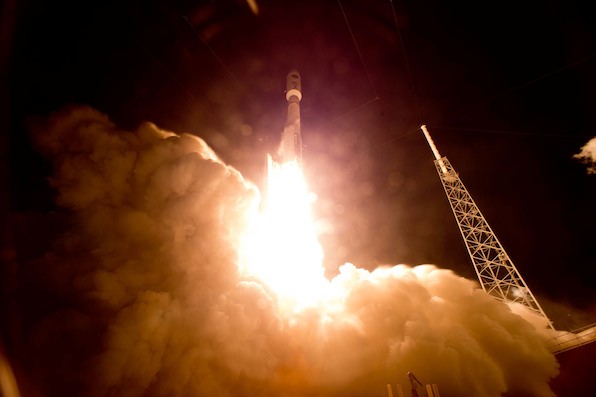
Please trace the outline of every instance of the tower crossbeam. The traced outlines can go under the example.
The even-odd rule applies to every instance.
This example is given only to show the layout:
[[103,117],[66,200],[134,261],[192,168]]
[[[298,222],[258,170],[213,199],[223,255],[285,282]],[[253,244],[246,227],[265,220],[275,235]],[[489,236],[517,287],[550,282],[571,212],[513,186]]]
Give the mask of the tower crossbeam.
[[483,290],[498,300],[505,302],[515,302],[521,304],[536,314],[544,318],[552,329],[552,324],[540,306],[504,249],[481,212],[447,158],[437,156],[438,151],[436,151],[435,165],[460,231]]

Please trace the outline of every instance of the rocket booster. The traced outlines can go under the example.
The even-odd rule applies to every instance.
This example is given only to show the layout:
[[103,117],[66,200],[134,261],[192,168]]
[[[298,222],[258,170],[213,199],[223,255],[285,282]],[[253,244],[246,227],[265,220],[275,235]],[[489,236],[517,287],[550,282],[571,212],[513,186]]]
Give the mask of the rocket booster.
[[301,87],[301,77],[297,70],[293,69],[287,74],[286,89],[286,99],[288,103],[287,120],[282,135],[280,144],[277,153],[282,162],[296,161],[300,166],[302,162],[302,144],[300,126],[300,107],[299,103],[302,98]]

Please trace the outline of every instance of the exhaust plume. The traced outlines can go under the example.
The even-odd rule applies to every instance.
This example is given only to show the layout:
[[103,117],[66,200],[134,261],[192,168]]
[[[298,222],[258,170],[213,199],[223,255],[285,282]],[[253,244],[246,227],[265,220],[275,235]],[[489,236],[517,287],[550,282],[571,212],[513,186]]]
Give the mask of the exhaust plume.
[[476,283],[431,265],[381,267],[371,272],[346,263],[329,285],[332,292],[320,305],[289,313],[278,310],[278,298],[262,283],[239,272],[238,259],[242,238],[250,227],[250,214],[259,206],[259,192],[234,169],[224,164],[199,137],[164,131],[147,122],[133,132],[120,130],[104,115],[89,107],[72,107],[55,113],[31,128],[39,150],[51,160],[54,171],[49,183],[57,190],[57,202],[70,217],[70,227],[44,256],[23,265],[23,296],[36,299],[26,313],[23,362],[29,382],[48,396],[255,396],[296,396],[385,395],[386,384],[407,383],[406,373],[412,370],[423,383],[437,383],[442,396],[498,397],[502,394],[544,397],[553,396],[547,382],[557,374],[557,362],[543,345],[542,336],[532,325],[479,289]]
[[596,136],[586,143],[581,149],[580,153],[573,156],[573,157],[578,159],[587,164],[588,168],[588,174],[596,174]]

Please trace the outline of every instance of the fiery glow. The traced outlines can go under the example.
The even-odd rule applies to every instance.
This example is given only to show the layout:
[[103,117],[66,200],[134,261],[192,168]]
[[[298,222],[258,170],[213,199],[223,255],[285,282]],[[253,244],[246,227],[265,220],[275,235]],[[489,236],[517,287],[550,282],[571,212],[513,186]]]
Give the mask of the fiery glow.
[[244,266],[247,273],[263,281],[278,297],[282,306],[295,309],[316,304],[325,294],[329,283],[325,278],[322,264],[323,252],[316,235],[314,224],[310,210],[311,195],[308,190],[301,168],[295,161],[280,164],[272,162],[269,172],[265,202],[256,218],[253,229],[245,241],[244,254]]
[[[297,164],[273,165],[267,201],[259,213],[253,186],[231,167],[223,164],[203,140],[191,135],[175,135],[147,123],[132,133],[117,128],[106,116],[88,107],[67,107],[36,125],[31,137],[55,167],[52,177],[60,206],[70,213],[63,224],[65,232],[47,253],[21,262],[14,303],[28,311],[12,313],[18,327],[24,314],[30,320],[26,333],[14,333],[23,354],[18,356],[31,380],[41,379],[39,395],[68,395],[74,384],[79,395],[109,396],[117,390],[130,395],[200,396],[297,395],[377,395],[386,383],[406,383],[405,373],[413,369],[421,381],[440,385],[442,395],[497,397],[503,394],[551,397],[548,381],[557,374],[557,362],[546,348],[540,333],[501,303],[477,288],[477,283],[431,265],[380,267],[370,271],[345,263],[329,283],[323,278],[322,251],[317,243],[309,209],[309,193]],[[57,303],[42,310],[19,299],[34,296]],[[246,253],[243,271],[239,276],[236,259]],[[31,243],[29,236],[21,236],[19,248]],[[246,242],[246,228],[255,227]],[[37,215],[22,225],[41,220]]]

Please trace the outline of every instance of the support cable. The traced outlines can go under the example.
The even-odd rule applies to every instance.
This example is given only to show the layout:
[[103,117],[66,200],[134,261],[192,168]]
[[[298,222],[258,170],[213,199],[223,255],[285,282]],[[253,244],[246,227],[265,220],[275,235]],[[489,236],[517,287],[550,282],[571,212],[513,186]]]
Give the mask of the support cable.
[[341,0],[338,0],[338,3],[341,10],[344,18],[352,39],[357,51],[366,74],[370,85],[375,97],[372,101],[369,101],[369,103],[377,99],[380,99],[374,85],[368,68],[366,64],[363,56],[360,50],[360,48],[357,42],[346,14],[341,2]]
[[465,106],[452,113],[459,113],[465,110],[468,110],[486,102],[490,102],[501,97],[508,95],[514,92],[548,78],[554,75],[578,65],[591,59],[596,57],[596,53],[594,53],[581,59],[566,65],[560,68],[542,75],[519,85],[513,87],[507,90],[500,93],[487,98],[481,100],[471,105]]
[[249,96],[248,92],[223,61],[212,48],[209,44],[196,29],[191,23],[186,16],[181,16],[187,23],[195,34],[201,41],[206,47],[217,61],[229,75],[243,92],[245,95]]
[[[596,53],[592,53],[592,54],[552,71],[513,87],[493,96],[480,100],[472,104],[463,106],[451,112],[450,115],[455,115],[480,105],[508,95],[516,91],[529,86],[547,78],[583,63],[596,57]],[[473,132],[478,132],[500,134],[552,137],[582,138],[583,137],[590,138],[590,136],[574,136],[559,134],[546,134],[515,131],[506,131],[479,129],[434,126],[433,128],[455,130]],[[445,115],[442,117],[437,117],[430,119],[427,125],[433,126],[433,122],[437,120],[446,118],[449,115]]]
[[187,89],[177,77],[167,68],[165,64],[154,55],[153,52],[141,43],[140,39],[133,38],[137,44],[136,48],[142,49],[149,57],[156,64],[162,69],[163,73],[167,76],[190,98],[208,115],[215,121],[219,124],[220,128],[224,125],[223,121],[211,112],[207,108],[194,94]]
[[318,126],[315,128],[323,128],[339,120],[356,112],[373,103],[373,102],[380,101],[380,100],[381,99],[378,97],[371,99],[364,103],[350,110],[345,112]]
[[404,40],[399,26],[396,12],[393,4],[393,0],[389,0],[391,7],[394,21],[398,35],[401,50],[404,60],[405,65],[409,80],[411,90],[414,102],[415,113],[418,119],[418,124],[420,124],[420,108],[417,94],[416,93],[415,85],[411,68],[408,55],[406,49]]
[[372,151],[377,148],[382,147],[386,147],[386,144],[393,141],[398,140],[419,131],[419,127],[417,127],[399,135],[396,135],[392,137],[377,143],[374,145],[372,145],[368,148],[360,151],[357,153],[364,153]]
[[482,129],[466,128],[453,127],[435,126],[433,124],[432,128],[441,130],[453,130],[465,132],[476,132],[492,134],[509,135],[529,136],[548,137],[554,137],[577,138],[590,138],[592,135],[573,135],[573,136],[566,134],[548,134],[527,132],[517,131],[495,130]]

